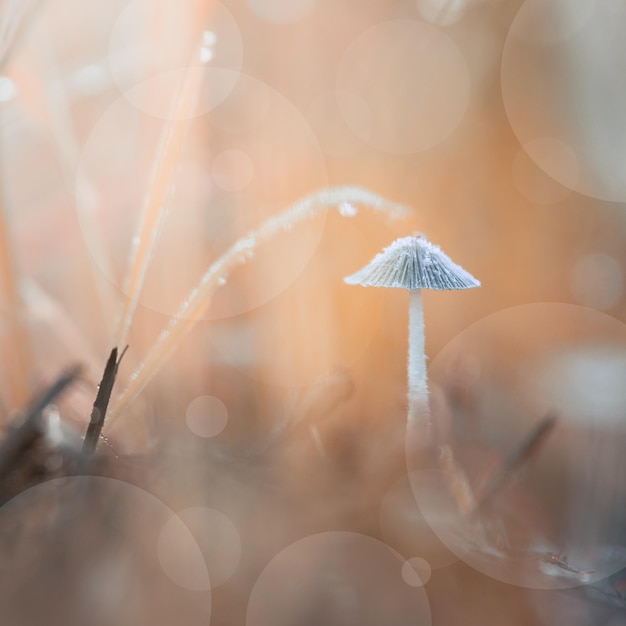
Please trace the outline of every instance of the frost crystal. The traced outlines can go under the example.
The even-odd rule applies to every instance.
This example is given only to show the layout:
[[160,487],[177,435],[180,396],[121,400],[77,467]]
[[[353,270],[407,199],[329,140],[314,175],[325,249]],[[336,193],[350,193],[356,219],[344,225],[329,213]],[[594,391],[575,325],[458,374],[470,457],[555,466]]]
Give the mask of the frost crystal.
[[424,288],[439,290],[460,290],[480,286],[480,282],[450,259],[438,246],[432,244],[423,235],[399,238],[387,247],[368,264],[354,274],[343,279],[347,284],[367,286],[402,288],[410,290]]
[[353,217],[358,214],[358,210],[355,206],[348,202],[342,202],[338,207],[338,211],[342,217]]

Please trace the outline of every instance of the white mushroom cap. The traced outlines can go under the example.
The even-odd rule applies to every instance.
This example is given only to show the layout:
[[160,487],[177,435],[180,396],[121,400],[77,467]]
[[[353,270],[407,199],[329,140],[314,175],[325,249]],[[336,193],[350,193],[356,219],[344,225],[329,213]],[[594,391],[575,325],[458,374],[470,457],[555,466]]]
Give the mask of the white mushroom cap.
[[411,290],[425,288],[437,290],[461,290],[480,286],[480,282],[450,259],[439,247],[431,243],[422,235],[399,238],[387,247],[365,266],[354,274],[343,279],[347,284],[367,286],[401,288]]

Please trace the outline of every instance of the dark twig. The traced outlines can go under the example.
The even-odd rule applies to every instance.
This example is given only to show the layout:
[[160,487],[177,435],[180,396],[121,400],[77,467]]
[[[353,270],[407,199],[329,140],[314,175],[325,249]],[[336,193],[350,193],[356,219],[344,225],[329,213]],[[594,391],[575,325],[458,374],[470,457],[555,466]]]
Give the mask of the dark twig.
[[94,453],[104,424],[107,410],[119,365],[128,347],[127,345],[118,360],[118,351],[117,347],[113,348],[106,364],[101,382],[96,396],[83,446],[83,453]]
[[27,410],[22,424],[10,432],[0,446],[0,481],[12,470],[19,458],[43,435],[41,421],[42,412],[50,404],[80,375],[81,366],[75,366],[61,376],[46,390],[33,403]]
[[507,485],[510,480],[537,452],[546,440],[556,424],[557,420],[555,416],[549,414],[537,424],[537,425],[507,459],[504,460],[499,470],[487,485],[480,495],[477,507],[479,509],[484,507],[493,497],[498,491]]

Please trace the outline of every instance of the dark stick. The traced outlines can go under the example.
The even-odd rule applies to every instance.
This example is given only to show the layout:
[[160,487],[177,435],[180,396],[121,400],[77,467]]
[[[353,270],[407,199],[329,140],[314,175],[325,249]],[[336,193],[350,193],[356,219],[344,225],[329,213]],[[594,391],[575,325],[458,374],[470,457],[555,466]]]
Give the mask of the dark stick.
[[75,366],[62,375],[46,390],[33,403],[27,410],[22,424],[7,435],[6,439],[0,444],[0,479],[4,478],[11,470],[20,456],[26,451],[43,435],[41,425],[41,417],[43,410],[59,396],[79,375],[81,370],[81,366]]
[[96,448],[104,423],[108,406],[119,365],[126,351],[126,346],[118,361],[118,350],[116,346],[111,352],[106,364],[101,382],[99,386],[82,449],[84,453],[93,453]]
[[505,486],[512,475],[523,467],[544,443],[548,436],[552,431],[557,422],[556,417],[551,414],[542,419],[537,425],[518,447],[502,464],[499,470],[483,491],[479,499],[478,508],[482,508],[499,490]]

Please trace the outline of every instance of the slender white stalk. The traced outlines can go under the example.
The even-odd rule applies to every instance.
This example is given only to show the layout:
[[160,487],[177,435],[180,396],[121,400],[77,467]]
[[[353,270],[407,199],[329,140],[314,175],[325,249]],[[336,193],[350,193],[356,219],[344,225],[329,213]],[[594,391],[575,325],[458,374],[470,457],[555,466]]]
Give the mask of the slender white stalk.
[[409,339],[408,362],[408,425],[414,425],[420,422],[430,424],[430,413],[428,399],[428,393],[425,348],[424,322],[421,289],[411,289],[409,293]]

